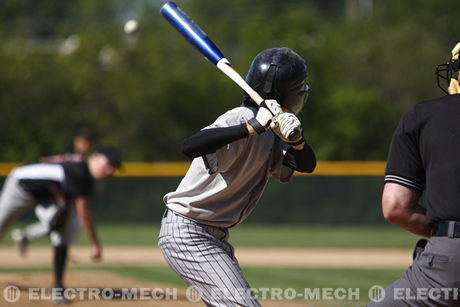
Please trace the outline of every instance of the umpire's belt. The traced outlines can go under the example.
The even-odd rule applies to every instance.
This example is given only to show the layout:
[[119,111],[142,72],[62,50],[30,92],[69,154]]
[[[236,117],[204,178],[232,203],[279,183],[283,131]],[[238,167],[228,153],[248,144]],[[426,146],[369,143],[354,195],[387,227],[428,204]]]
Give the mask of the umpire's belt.
[[432,236],[443,237],[456,238],[460,238],[460,222],[454,221],[441,221],[443,222],[438,222],[433,226],[432,231]]

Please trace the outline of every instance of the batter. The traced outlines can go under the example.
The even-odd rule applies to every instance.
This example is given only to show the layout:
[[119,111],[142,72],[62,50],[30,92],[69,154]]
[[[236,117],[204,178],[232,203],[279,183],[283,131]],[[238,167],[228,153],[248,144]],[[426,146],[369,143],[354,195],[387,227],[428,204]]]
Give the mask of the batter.
[[316,165],[316,159],[313,151],[302,135],[293,140],[289,137],[294,130],[301,130],[301,124],[296,116],[302,109],[307,97],[309,88],[306,83],[307,69],[305,62],[301,57],[289,48],[272,48],[263,51],[256,56],[252,63],[246,80],[265,100],[259,108],[247,95],[241,106],[231,109],[216,119],[214,123],[182,141],[182,151],[188,156],[194,158],[188,171],[176,190],[165,195],[164,200],[167,207],[163,218],[159,239],[159,245],[167,262],[176,273],[188,284],[195,287],[205,304],[209,306],[260,306],[259,302],[250,292],[250,287],[243,274],[229,242],[229,228],[236,226],[248,217],[260,198],[270,175],[281,182],[288,182],[295,171],[312,173]]

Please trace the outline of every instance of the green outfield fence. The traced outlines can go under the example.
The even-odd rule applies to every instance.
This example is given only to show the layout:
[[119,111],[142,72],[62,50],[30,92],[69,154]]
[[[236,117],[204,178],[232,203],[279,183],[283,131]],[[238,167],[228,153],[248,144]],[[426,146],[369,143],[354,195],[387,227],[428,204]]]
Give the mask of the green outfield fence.
[[[345,224],[375,224],[384,223],[381,213],[380,200],[385,166],[385,162],[375,161],[320,161],[314,174],[303,175],[297,172],[289,184],[282,184],[270,179],[262,199],[246,223]],[[134,163],[125,163],[122,172],[118,173],[112,178],[102,183],[98,188],[100,192],[92,202],[93,211],[97,220],[104,222],[158,222],[164,210],[162,198],[164,194],[175,189],[189,166],[190,162]],[[0,184],[12,169],[21,163],[0,163]]]

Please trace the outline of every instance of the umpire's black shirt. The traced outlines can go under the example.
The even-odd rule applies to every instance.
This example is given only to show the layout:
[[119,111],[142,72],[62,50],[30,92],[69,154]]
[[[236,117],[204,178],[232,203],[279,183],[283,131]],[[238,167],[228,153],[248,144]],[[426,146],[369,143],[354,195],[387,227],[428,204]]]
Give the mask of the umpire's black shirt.
[[427,218],[429,223],[445,220],[455,220],[460,221],[460,95],[457,94],[419,103],[411,110],[404,115],[394,133],[389,152],[386,171],[385,182],[394,182],[421,191],[425,191],[427,202]]

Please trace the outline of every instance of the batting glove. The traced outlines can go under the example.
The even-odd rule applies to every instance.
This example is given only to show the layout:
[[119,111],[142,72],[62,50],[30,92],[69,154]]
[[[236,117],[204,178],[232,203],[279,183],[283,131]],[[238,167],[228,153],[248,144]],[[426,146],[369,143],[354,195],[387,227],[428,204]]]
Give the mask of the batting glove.
[[292,113],[285,112],[287,113],[282,113],[275,117],[271,123],[271,127],[273,132],[281,138],[285,142],[292,145],[296,145],[300,144],[303,140],[302,131],[302,127],[300,122],[298,118]]
[[264,132],[270,128],[270,124],[274,116],[282,113],[281,107],[276,100],[264,100],[261,104],[255,118],[253,118],[248,121],[248,124],[252,126],[257,133],[260,134]]

